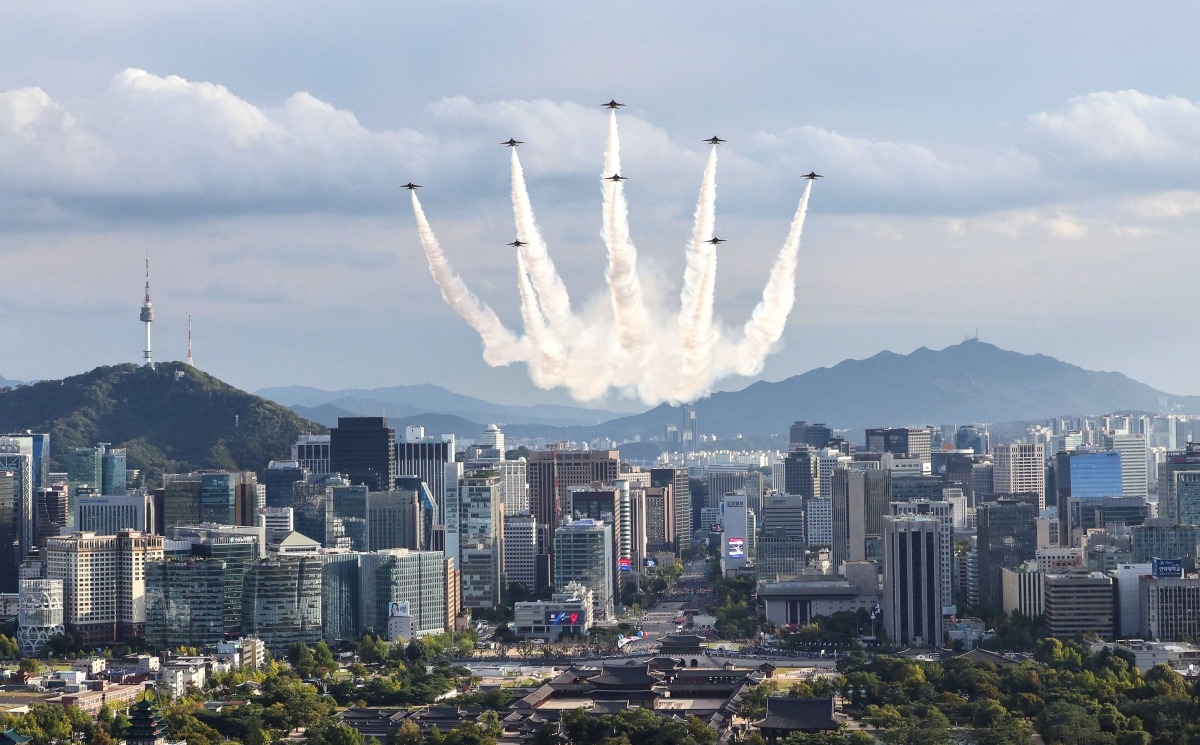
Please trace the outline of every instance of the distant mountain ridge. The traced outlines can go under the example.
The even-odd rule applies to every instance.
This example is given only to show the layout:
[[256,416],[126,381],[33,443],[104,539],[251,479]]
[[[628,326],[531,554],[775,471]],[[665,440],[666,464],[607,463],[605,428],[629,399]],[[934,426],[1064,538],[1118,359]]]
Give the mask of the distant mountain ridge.
[[50,433],[53,470],[65,470],[65,455],[70,449],[105,442],[127,449],[128,467],[147,470],[153,478],[164,472],[179,472],[205,468],[262,471],[271,459],[286,459],[298,434],[325,431],[320,425],[304,420],[283,406],[237,389],[183,362],[163,362],[152,369],[131,364],[103,367],[61,380],[43,381],[0,393],[0,432],[31,430]]
[[528,406],[495,404],[478,398],[456,393],[433,384],[415,384],[371,389],[352,389],[330,391],[304,386],[271,387],[260,389],[257,394],[312,417],[327,426],[335,426],[337,416],[361,415],[400,418],[429,413],[443,414],[481,423],[525,423],[558,426],[569,426],[597,424],[617,416],[615,412],[577,407],[543,404]]

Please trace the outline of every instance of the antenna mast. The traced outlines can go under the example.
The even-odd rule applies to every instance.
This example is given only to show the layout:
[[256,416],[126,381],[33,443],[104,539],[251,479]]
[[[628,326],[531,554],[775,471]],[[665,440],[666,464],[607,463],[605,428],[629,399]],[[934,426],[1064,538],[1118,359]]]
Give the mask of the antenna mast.
[[188,316],[188,335],[187,358],[187,365],[194,367],[192,337],[192,321],[190,313]]

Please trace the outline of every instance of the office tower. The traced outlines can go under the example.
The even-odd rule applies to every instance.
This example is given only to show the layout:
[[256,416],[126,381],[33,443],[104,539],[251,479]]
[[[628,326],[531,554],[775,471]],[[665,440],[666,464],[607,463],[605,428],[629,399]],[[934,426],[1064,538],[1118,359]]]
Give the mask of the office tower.
[[463,606],[470,608],[492,608],[500,603],[504,587],[504,526],[498,476],[492,471],[477,471],[462,475],[454,495],[448,495],[446,518],[446,555],[455,558],[461,580]]
[[148,505],[148,497],[143,494],[123,495],[82,495],[77,497],[75,502],[74,525],[76,530],[93,532],[99,535],[113,535],[122,530],[133,530],[145,533],[152,533],[153,519],[153,507]]
[[104,445],[93,447],[79,447],[70,449],[67,454],[67,470],[70,489],[70,496],[73,497],[82,490],[90,489],[96,493],[102,493],[103,473],[103,461]]
[[258,518],[256,525],[263,530],[267,545],[276,544],[281,539],[295,530],[294,511],[292,507],[266,507],[259,511]]
[[814,496],[829,499],[832,494],[832,474],[838,468],[848,468],[853,458],[836,449],[822,448],[815,452],[815,461]]
[[1030,501],[1022,501],[1017,499],[1002,498],[977,506],[977,542],[979,582],[979,604],[986,609],[999,609],[1002,605],[1001,569],[1016,567],[1027,561],[1035,558],[1037,547],[1036,517],[1039,513],[1038,507]]
[[17,639],[21,655],[32,658],[41,654],[47,642],[55,636],[65,633],[64,618],[64,597],[62,580],[52,579],[21,579],[19,585]]
[[1144,524],[1130,528],[1132,539],[1132,563],[1150,563],[1154,558],[1171,559],[1195,559],[1197,555],[1197,543],[1200,538],[1200,527],[1193,525],[1179,525],[1166,518],[1147,519]]
[[300,435],[292,446],[291,451],[291,461],[297,463],[299,467],[307,471],[313,476],[319,476],[331,473],[330,466],[330,435]]
[[20,558],[21,552],[19,516],[18,512],[16,491],[18,482],[15,472],[10,470],[0,470],[0,588],[4,592],[11,592],[17,588],[17,569],[21,562]]
[[125,495],[127,487],[127,461],[126,448],[114,448],[104,442],[101,458],[101,494],[108,495]]
[[721,523],[724,529],[721,553],[721,567],[723,572],[734,571],[745,565],[750,552],[754,533],[750,523],[750,512],[745,494],[734,493],[723,496],[721,503]]
[[183,645],[201,647],[214,645],[225,639],[226,627],[225,611],[228,604],[227,563],[220,559],[188,558],[149,562],[146,566],[146,642],[153,648],[169,648]]
[[376,492],[370,493],[367,505],[367,530],[369,550],[373,551],[394,548],[405,548],[415,550],[421,550],[423,546],[423,528],[422,511],[418,492],[414,490],[392,490],[384,492]]
[[362,607],[360,595],[360,559],[362,554],[350,552],[320,554],[322,569],[322,622],[324,639],[331,644],[340,641],[358,639],[364,631],[361,617]]
[[941,477],[944,486],[949,486],[959,488],[968,501],[968,506],[974,507],[975,501],[973,475],[976,456],[969,451],[943,451],[932,453],[931,458],[932,465],[931,470],[932,474]]
[[426,436],[423,428],[418,426],[410,426],[405,429],[403,438],[395,443],[396,459],[396,475],[417,476],[426,483],[436,502],[439,515],[444,514],[446,497],[445,467],[447,463],[453,463],[456,459],[456,440],[454,434],[443,434],[439,436]]
[[825,448],[833,438],[832,430],[823,423],[808,424],[804,421],[797,421],[792,424],[789,431],[789,449],[795,449],[801,446],[817,449]]
[[395,431],[388,425],[386,417],[339,417],[338,426],[330,430],[330,472],[343,474],[354,485],[366,485],[370,490],[381,491],[390,488],[396,475]]
[[893,477],[891,483],[891,501],[901,501],[928,500],[935,501],[940,500],[945,486],[944,480],[940,476],[932,475],[922,475],[899,473],[893,471]]
[[1102,447],[1120,452],[1122,487],[1121,496],[1146,498],[1148,494],[1147,441],[1145,435],[1126,432],[1108,432],[1101,436]]
[[692,542],[692,502],[689,475],[686,468],[651,468],[651,487],[671,487],[674,504],[676,550],[681,550]]
[[614,565],[612,527],[606,523],[590,519],[565,522],[553,531],[553,586],[564,587],[571,582],[578,582],[592,591],[594,604],[593,612],[597,620],[609,620],[613,618],[613,607]]
[[11,451],[28,454],[31,458],[31,465],[32,485],[34,490],[48,486],[50,459],[50,434],[25,432],[23,433],[9,433],[0,435],[0,442],[16,448]]
[[1178,523],[1188,525],[1200,525],[1200,471],[1178,470],[1170,474],[1171,481],[1169,491],[1173,496],[1174,509],[1171,511]]
[[1031,620],[1044,614],[1044,578],[1045,574],[1036,562],[1032,561],[1015,568],[1005,568],[1001,569],[1002,608],[1006,614],[1017,612]]
[[415,633],[419,636],[441,633],[447,629],[447,597],[457,597],[457,592],[447,589],[447,558],[441,552],[389,549],[389,550],[360,555],[360,588],[361,618],[363,630],[381,634],[388,628],[388,614],[392,603],[407,603],[416,625]]
[[329,522],[327,528],[326,545],[357,551],[368,551],[370,544],[368,514],[371,494],[368,486],[363,485],[332,487],[328,505]]
[[397,476],[394,482],[394,490],[405,490],[415,492],[418,497],[418,503],[420,515],[420,545],[412,548],[420,550],[441,550],[444,545],[444,532],[443,519],[435,499],[428,485],[417,477],[413,476]]
[[348,485],[340,476],[327,474],[320,476],[311,476],[309,482],[294,485],[293,517],[295,530],[327,547],[334,547],[331,537],[332,517],[332,491],[334,486],[343,486]]
[[[44,487],[37,490],[34,499],[34,516],[33,523],[34,543],[40,550],[44,548],[46,538],[60,534],[61,529],[69,525],[67,485],[61,485],[52,487]],[[4,489],[0,487],[0,495]]]
[[1070,638],[1078,635],[1093,633],[1108,639],[1113,638],[1115,610],[1112,578],[1099,572],[1091,572],[1084,569],[1072,569],[1061,573],[1047,573],[1043,579],[1045,609],[1043,619],[1047,630],[1053,637]]
[[719,506],[721,498],[726,494],[739,492],[745,495],[751,508],[760,508],[764,487],[764,478],[761,472],[740,466],[719,466],[713,465],[708,468],[707,478],[709,491],[706,506],[713,507]]
[[269,508],[293,508],[295,497],[295,484],[308,482],[309,471],[300,465],[298,461],[271,461],[263,475],[265,506]]
[[540,523],[553,527],[557,526],[567,514],[567,496],[569,488],[597,482],[608,484],[619,478],[620,471],[619,454],[617,450],[598,450],[576,451],[552,449],[530,452],[527,459],[529,487],[530,512]]
[[280,556],[256,561],[246,574],[243,595],[243,625],[245,633],[260,638],[274,655],[282,656],[292,643],[301,643],[311,646],[322,638],[322,559],[318,556]]
[[[809,548],[826,547],[831,545],[833,538],[833,526],[832,497],[828,498],[821,498],[805,499],[803,503],[806,544]],[[832,491],[832,475],[831,477],[831,493]]]
[[1159,496],[1158,500],[1160,517],[1174,519],[1182,523],[1176,488],[1176,474],[1183,472],[1200,472],[1200,441],[1196,442],[1188,442],[1184,450],[1168,451],[1158,470]]
[[780,494],[773,494],[764,498],[762,508],[762,525],[764,534],[783,535],[792,540],[804,541],[807,534],[805,504],[816,500],[807,500],[800,496]]
[[225,602],[223,615],[226,635],[232,638],[242,634],[242,597],[245,575],[252,563],[265,555],[263,531],[259,528],[240,526],[179,526],[173,529],[171,546],[184,546],[182,551],[173,552],[173,558],[218,559],[225,562]]
[[625,481],[619,481],[615,484],[622,489],[623,500],[629,505],[629,526],[630,545],[628,557],[630,564],[625,564],[618,556],[618,575],[622,572],[640,572],[645,567],[648,556],[648,533],[647,529],[648,507],[645,487],[640,484],[631,484]]
[[609,523],[612,527],[614,557],[619,567],[624,566],[628,567],[631,560],[632,535],[630,494],[627,481],[617,480],[611,486],[593,485],[589,487],[576,487],[569,490],[569,509],[571,518],[576,520],[586,518]]
[[953,591],[953,569],[954,524],[953,506],[947,501],[915,500],[908,502],[891,502],[890,507],[892,517],[919,515],[931,518],[938,521],[939,545],[938,571],[940,579],[940,594],[943,604],[940,612],[944,615],[956,614],[956,608],[952,605]]
[[1077,450],[1060,452],[1055,455],[1055,492],[1058,499],[1074,496],[1083,499],[1096,499],[1107,497],[1122,496],[1122,457],[1120,451],[1110,450]]
[[677,526],[676,507],[673,488],[670,484],[662,486],[651,486],[641,488],[645,496],[646,514],[646,534],[647,550],[651,552],[665,551],[673,553],[676,549],[676,530]]
[[957,604],[969,607],[975,607],[979,605],[979,581],[978,552],[974,549],[955,552],[955,600]]
[[697,449],[700,440],[699,435],[697,418],[695,408],[691,406],[684,406],[682,409],[682,424],[680,430],[680,449],[685,459]]
[[480,457],[484,459],[501,461],[505,459],[506,452],[505,447],[505,439],[502,429],[496,424],[492,423],[487,426],[484,431],[480,443],[482,452]]
[[201,482],[198,518],[200,522],[209,522],[224,525],[233,525],[238,523],[235,496],[237,480],[235,474],[226,472],[206,472],[201,474]]
[[959,450],[970,450],[979,455],[988,453],[990,449],[990,436],[986,429],[980,429],[973,425],[965,425],[958,427],[955,436],[955,448]]
[[929,461],[931,456],[931,442],[930,431],[926,428],[872,428],[866,430],[866,441],[868,451],[876,453],[887,453],[925,461]]
[[164,494],[162,523],[164,533],[169,535],[176,526],[193,524],[199,521],[199,509],[202,481],[202,473],[195,472],[184,474],[164,474]]
[[530,508],[529,499],[529,490],[526,458],[522,457],[514,461],[501,460],[490,464],[500,478],[501,498],[505,515],[517,515],[529,513]]
[[889,512],[891,477],[890,471],[883,469],[857,470],[838,469],[833,476],[833,495],[831,501],[831,517],[832,527],[831,558],[835,571],[839,571],[842,564],[849,561],[863,561],[873,557],[872,545],[877,546],[881,540],[883,525],[883,517]]
[[253,472],[242,472],[234,475],[234,525],[253,526],[258,524],[258,513],[266,507],[265,496],[265,486],[258,482],[257,475]]
[[1200,577],[1173,572],[1168,573],[1156,572],[1152,570],[1132,579],[1132,584],[1137,587],[1139,600],[1138,608],[1142,628],[1137,630],[1139,638],[1150,639],[1163,642],[1181,642],[1190,641],[1200,636]]
[[48,538],[46,545],[46,566],[48,578],[62,580],[64,591],[64,618],[67,629],[80,635],[86,645],[98,645],[144,638],[146,618],[145,593],[145,564],[163,559],[163,538],[134,531],[120,531],[114,535],[101,536],[86,531]]
[[[8,472],[9,476],[5,481],[6,486],[0,488],[0,499],[4,499],[3,514],[0,518],[0,546],[6,547],[15,543],[16,551],[14,561],[18,563],[24,560],[35,543],[33,518],[34,514],[34,479],[33,440],[0,436],[0,471]],[[0,575],[0,589],[5,592],[16,591],[15,580],[6,579],[6,575]]]
[[819,465],[816,461],[816,451],[807,447],[800,447],[792,450],[787,454],[784,464],[784,493],[809,498],[817,495],[817,485]]
[[534,518],[528,515],[505,515],[503,519],[504,523],[504,574],[508,584],[520,584],[532,597],[540,588],[537,579],[537,559],[538,553],[537,524]]
[[973,494],[973,503],[977,505],[987,500],[996,493],[994,485],[994,463],[989,459],[975,462],[972,467],[971,476],[971,490]]
[[944,600],[940,563],[944,538],[940,531],[940,523],[936,518],[917,514],[884,517],[883,597],[881,606],[890,642],[900,647],[935,647],[941,644],[943,607],[948,601]]
[[1040,444],[1011,443],[997,446],[993,449],[993,490],[995,494],[1039,494],[1037,508],[1039,512],[1045,508],[1045,460],[1044,445]]

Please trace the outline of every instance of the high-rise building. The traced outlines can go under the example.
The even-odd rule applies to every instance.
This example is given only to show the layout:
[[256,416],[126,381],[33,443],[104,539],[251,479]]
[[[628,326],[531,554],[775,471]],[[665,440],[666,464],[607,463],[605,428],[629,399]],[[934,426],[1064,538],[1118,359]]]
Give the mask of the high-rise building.
[[246,573],[253,562],[266,554],[264,531],[260,528],[240,526],[194,525],[174,527],[171,538],[172,558],[200,560],[215,559],[224,561],[224,603],[223,614],[226,636],[231,638],[242,635],[243,586]]
[[1044,589],[1043,582],[1045,574],[1035,561],[1030,561],[1016,568],[1005,568],[1001,569],[1002,608],[1006,614],[1018,612],[1031,620],[1044,614]]
[[[1177,491],[1177,474],[1185,472],[1200,472],[1200,441],[1187,443],[1184,450],[1168,451],[1158,469],[1159,499],[1159,516],[1183,522]],[[1196,513],[1200,513],[1200,509],[1196,509]]]
[[791,450],[787,455],[784,462],[784,492],[791,495],[809,498],[817,495],[818,470],[819,466],[816,460],[816,451],[807,447],[798,447]]
[[791,426],[789,432],[789,449],[794,449],[800,446],[805,446],[815,449],[824,449],[833,438],[832,429],[823,423],[808,424],[804,421],[796,421]]
[[492,608],[499,603],[504,587],[504,526],[498,476],[493,471],[478,471],[464,474],[457,482],[453,493],[448,493],[446,505],[446,528],[445,537],[446,555],[455,558],[461,580],[464,607],[479,608]]
[[1045,508],[1045,453],[1043,444],[1010,443],[1006,445],[998,445],[993,448],[993,494],[1039,494],[1037,508],[1039,512]]
[[777,536],[782,535],[792,540],[805,541],[806,535],[806,523],[805,504],[810,501],[799,496],[775,493],[764,498],[762,508],[762,525],[764,533]]
[[237,475],[227,472],[206,472],[201,474],[201,482],[198,519],[201,523],[206,522],[227,525],[237,524],[236,495]]
[[998,609],[1002,607],[1003,598],[1000,572],[1004,568],[1018,567],[1027,561],[1035,558],[1037,549],[1037,530],[1036,519],[1039,512],[1037,506],[1030,501],[1003,498],[977,506],[977,541],[979,584],[979,603],[983,608]]
[[457,588],[447,591],[447,558],[441,552],[390,549],[388,550],[360,555],[360,594],[362,630],[383,634],[389,625],[387,621],[393,603],[408,603],[409,611],[415,622],[417,636],[442,633],[448,629],[447,597],[458,598]]
[[437,504],[439,516],[445,513],[446,491],[445,470],[446,464],[456,462],[456,437],[452,434],[443,434],[439,436],[427,436],[421,426],[408,426],[405,431],[402,438],[395,443],[396,461],[396,475],[417,476],[427,484]]
[[832,474],[838,468],[847,468],[852,462],[852,457],[838,450],[829,448],[821,448],[815,452],[815,479],[814,496],[829,499],[832,495]]
[[[818,498],[804,500],[803,505],[805,520],[805,533],[807,546],[811,548],[831,546],[833,538],[833,523],[832,498]],[[831,477],[831,492],[832,490],[832,475]]]
[[529,486],[530,512],[541,523],[552,527],[559,525],[563,517],[568,515],[568,491],[572,487],[589,485],[596,482],[609,484],[620,477],[619,453],[615,450],[593,450],[579,451],[552,449],[530,452],[527,459]]
[[21,654],[32,658],[41,654],[45,646],[52,638],[65,632],[64,619],[64,595],[62,579],[22,579],[19,586],[17,639]]
[[182,645],[203,647],[216,644],[225,639],[226,627],[225,611],[230,601],[227,583],[227,563],[220,559],[188,558],[149,562],[146,566],[146,641],[153,648],[168,648]]
[[[34,543],[40,550],[44,549],[45,541],[48,537],[59,535],[62,529],[68,526],[69,522],[68,511],[68,488],[65,484],[51,487],[43,487],[37,490],[34,501],[34,518],[33,523]],[[0,496],[4,488],[0,487]]]
[[941,645],[943,608],[949,601],[943,599],[941,563],[943,537],[937,518],[917,513],[884,517],[884,542],[882,610],[890,641],[898,646],[935,647]]
[[133,530],[152,534],[153,521],[153,509],[147,494],[122,495],[81,495],[76,498],[75,505],[74,527],[80,531],[88,531],[101,535],[114,535],[123,530]]
[[1143,627],[1138,631],[1140,638],[1164,642],[1190,641],[1200,636],[1200,577],[1195,575],[1181,576],[1158,576],[1148,572],[1133,580],[1139,591],[1139,614]]
[[243,624],[245,632],[262,640],[273,654],[282,655],[292,643],[315,644],[322,637],[322,559],[318,556],[280,556],[257,561],[250,568],[246,575],[243,593]]
[[889,512],[891,475],[888,469],[849,470],[839,469],[833,475],[833,494],[831,502],[832,533],[831,558],[835,571],[839,571],[842,564],[849,561],[862,561],[875,557],[871,546],[878,547],[882,539],[883,517]]
[[927,461],[931,459],[931,436],[928,428],[872,428],[866,430],[866,441],[868,451],[876,453],[887,453]]
[[919,515],[928,517],[937,521],[939,526],[939,548],[938,571],[940,579],[940,594],[943,604],[941,611],[943,615],[952,615],[958,611],[953,604],[953,569],[954,523],[953,506],[947,501],[914,500],[907,502],[894,502],[890,504],[891,515],[895,517],[910,515]]
[[513,461],[501,460],[490,464],[500,478],[500,490],[505,515],[515,515],[528,514],[530,510],[527,461],[523,456]]
[[322,561],[322,624],[325,641],[332,643],[360,638],[364,630],[362,619],[360,563],[361,554],[353,552],[332,552],[319,555]]
[[970,449],[976,454],[987,454],[990,450],[990,436],[986,428],[981,429],[973,425],[965,425],[958,427],[955,436],[955,448],[961,450]]
[[742,466],[710,465],[707,474],[708,489],[707,506],[718,507],[724,495],[735,492],[744,493],[751,509],[760,509],[764,490],[764,478],[761,472]]
[[46,546],[46,566],[48,578],[62,580],[64,589],[64,619],[68,630],[79,634],[86,644],[104,644],[144,637],[146,618],[145,591],[145,563],[163,560],[163,538],[134,531],[120,531],[114,535],[101,536],[90,532],[76,532],[70,535],[48,538]]
[[751,552],[754,533],[750,518],[751,513],[746,496],[740,493],[724,494],[721,503],[721,523],[724,529],[722,536],[722,545],[720,551],[722,572],[736,571],[745,565]]
[[72,497],[84,490],[90,490],[95,493],[102,493],[103,477],[103,456],[105,448],[102,444],[95,447],[79,447],[70,449],[67,454],[67,469],[70,491]]
[[645,496],[646,516],[646,536],[647,550],[652,552],[661,551],[672,552],[676,550],[676,530],[677,526],[676,507],[673,488],[670,484],[662,486],[651,486],[641,488]]
[[1059,452],[1055,456],[1055,490],[1058,500],[1073,496],[1082,499],[1096,499],[1107,497],[1122,496],[1122,458],[1119,451],[1111,450],[1076,450]]
[[12,447],[11,452],[18,452],[30,455],[31,463],[32,488],[35,490],[49,485],[50,447],[50,434],[25,432],[23,433],[11,433],[0,435],[0,442]]
[[197,472],[182,474],[164,474],[164,506],[161,521],[164,533],[169,535],[176,526],[194,524],[199,521],[199,509],[202,481],[202,474]]
[[369,525],[368,518],[371,493],[367,485],[360,485],[332,487],[328,509],[329,519],[325,545],[356,551],[368,551],[370,546]]
[[1114,636],[1115,604],[1112,578],[1102,573],[1089,571],[1085,569],[1073,569],[1060,573],[1049,573],[1044,576],[1044,621],[1048,632],[1054,637],[1068,638],[1084,634],[1096,634],[1109,640]]
[[107,495],[125,495],[127,487],[127,461],[126,448],[115,448],[104,442],[101,460],[101,493]]
[[[10,437],[0,437],[0,471],[7,472],[8,476],[0,486],[0,546],[15,546],[15,552],[12,562],[19,563],[25,559],[35,544],[34,523],[34,477],[33,441]],[[6,558],[9,551],[0,551],[0,592],[16,592],[15,572],[7,572],[4,565],[10,561]]]
[[613,607],[614,565],[612,527],[607,523],[590,519],[565,522],[555,529],[553,543],[553,583],[555,587],[564,587],[571,582],[578,582],[592,591],[594,604],[593,612],[597,620],[609,620],[613,618]]
[[1145,435],[1126,432],[1107,432],[1101,438],[1102,447],[1120,452],[1122,489],[1121,496],[1146,498],[1148,494],[1148,476],[1147,457],[1148,449]]
[[395,430],[387,425],[387,417],[339,417],[338,426],[330,430],[330,471],[342,474],[354,485],[366,485],[370,490],[381,491],[390,488],[396,475]]
[[330,449],[331,435],[300,435],[291,448],[291,462],[297,463],[299,467],[306,470],[314,476],[326,475],[330,473]]
[[369,550],[373,551],[394,548],[420,550],[424,547],[422,511],[418,490],[394,489],[386,492],[370,492],[367,502],[367,530]]
[[1197,555],[1197,544],[1200,539],[1200,527],[1193,525],[1180,525],[1167,518],[1147,519],[1143,525],[1135,526],[1130,529],[1132,537],[1132,563],[1150,563],[1154,558],[1171,559],[1195,559]]
[[651,468],[651,486],[656,487],[671,486],[674,504],[676,549],[680,550],[690,544],[692,536],[692,502],[689,475],[686,468],[663,467],[665,468]]
[[309,471],[300,465],[299,461],[291,460],[289,461],[271,461],[263,475],[263,483],[265,494],[265,506],[269,508],[290,508],[294,506],[296,484],[308,482]]
[[6,591],[16,588],[17,568],[20,564],[20,555],[21,551],[19,515],[17,511],[17,476],[13,470],[0,470],[0,588]]
[[508,584],[521,584],[529,594],[536,593],[540,588],[538,581],[538,533],[536,520],[530,515],[505,515],[503,519],[504,523],[504,568],[505,578]]
[[485,429],[481,439],[481,448],[483,453],[480,457],[492,460],[505,460],[506,451],[505,448],[505,438],[502,430],[497,424],[493,423],[488,425]]

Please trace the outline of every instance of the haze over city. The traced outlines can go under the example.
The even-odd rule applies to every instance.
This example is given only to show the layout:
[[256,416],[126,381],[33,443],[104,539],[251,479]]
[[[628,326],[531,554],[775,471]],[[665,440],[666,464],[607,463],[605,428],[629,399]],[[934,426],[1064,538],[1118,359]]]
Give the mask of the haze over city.
[[[487,389],[509,402],[566,402],[566,393],[536,391],[522,366],[487,368],[476,336],[442,303],[426,267],[408,205],[395,184],[415,180],[446,252],[471,287],[514,328],[521,321],[512,263],[506,138],[517,137],[539,222],[568,289],[585,299],[601,288],[605,261],[596,178],[608,117],[600,102],[618,98],[632,227],[648,288],[675,298],[709,135],[722,136],[717,232],[723,239],[715,313],[738,327],[755,305],[809,169],[828,176],[815,189],[798,268],[796,308],[761,377],[772,380],[886,349],[941,348],[974,333],[1004,348],[1049,354],[1092,369],[1115,369],[1171,393],[1194,393],[1187,318],[1174,311],[1171,266],[1186,266],[1200,203],[1193,176],[1200,148],[1191,5],[1160,5],[1154,15],[1076,3],[949,9],[930,3],[867,10],[772,4],[737,10],[720,5],[608,6],[603,12],[552,5],[404,8],[372,2],[332,12],[317,4],[176,3],[152,8],[117,2],[78,8],[47,2],[0,9],[0,249],[8,274],[24,279],[5,288],[0,338],[10,350],[0,374],[15,379],[55,378],[99,364],[139,361],[141,262],[152,257],[158,359],[184,359],[187,316],[195,318],[197,365],[245,388],[298,383],[332,388],[434,381],[463,392]],[[738,389],[751,379],[733,377],[717,387]]]

